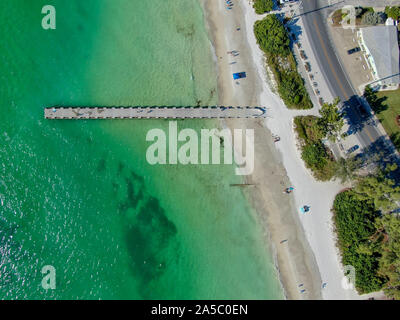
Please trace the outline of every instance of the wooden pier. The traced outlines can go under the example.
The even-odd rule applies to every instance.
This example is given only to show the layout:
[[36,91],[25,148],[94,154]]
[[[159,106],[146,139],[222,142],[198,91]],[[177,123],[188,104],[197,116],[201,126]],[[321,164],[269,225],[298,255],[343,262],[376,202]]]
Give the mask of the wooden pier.
[[146,107],[58,107],[48,107],[44,109],[44,117],[47,119],[201,119],[224,118],[266,118],[266,109],[262,107],[252,107],[248,106],[244,107],[220,106],[196,107]]

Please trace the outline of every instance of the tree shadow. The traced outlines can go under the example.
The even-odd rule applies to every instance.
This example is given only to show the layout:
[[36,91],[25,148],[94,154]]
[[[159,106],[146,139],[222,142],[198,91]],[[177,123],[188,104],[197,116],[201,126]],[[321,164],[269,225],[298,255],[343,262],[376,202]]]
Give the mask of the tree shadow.
[[373,111],[377,114],[378,114],[388,109],[388,105],[384,102],[388,101],[386,96],[379,98],[376,94],[375,92],[373,93],[363,95],[370,105]]
[[299,19],[300,18],[293,18],[287,21],[286,21],[285,25],[288,30],[290,33],[291,46],[294,43],[298,42],[299,36],[303,33],[302,29],[297,23]]
[[400,150],[400,132],[395,132],[397,133],[393,133],[390,137],[391,140],[395,146],[398,151]]
[[347,100],[343,102],[342,106],[341,111],[343,115],[343,119],[347,122],[349,126],[349,130],[353,133],[361,132],[364,128],[366,124],[370,121],[371,114],[367,114],[362,115],[360,111],[360,105],[359,96],[354,95]]
[[[366,167],[372,164],[375,164],[382,168],[386,167],[389,164],[397,163],[399,165],[400,163],[398,158],[395,153],[396,149],[393,145],[391,140],[386,138],[387,137],[382,136],[361,151],[363,152],[356,156],[361,160],[361,166]],[[399,178],[399,172],[395,172],[396,180]]]

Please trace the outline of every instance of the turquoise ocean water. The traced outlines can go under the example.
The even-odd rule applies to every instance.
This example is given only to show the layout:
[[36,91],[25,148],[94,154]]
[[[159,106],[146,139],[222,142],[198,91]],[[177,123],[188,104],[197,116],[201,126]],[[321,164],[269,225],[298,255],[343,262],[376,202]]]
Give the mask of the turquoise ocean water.
[[[238,188],[232,188],[228,184],[240,182],[231,166],[150,166],[145,159],[147,131],[153,128],[168,128],[167,121],[47,121],[43,119],[43,107],[54,105],[178,105],[215,104],[217,100],[216,79],[211,48],[204,25],[202,9],[197,0],[28,0],[3,1],[0,11],[0,299],[280,299],[282,293],[257,215],[249,206]],[[54,5],[57,11],[57,30],[46,31],[41,28],[41,8],[48,3]],[[56,270],[56,289],[46,291],[41,286],[41,267],[52,264]],[[213,126],[214,122],[196,121],[179,121],[178,126],[198,129]]]

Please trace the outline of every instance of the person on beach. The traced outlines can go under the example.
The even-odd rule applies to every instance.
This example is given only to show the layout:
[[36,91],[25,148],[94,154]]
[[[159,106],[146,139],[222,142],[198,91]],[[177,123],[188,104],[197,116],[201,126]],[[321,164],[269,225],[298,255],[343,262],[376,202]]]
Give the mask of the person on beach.
[[285,189],[284,193],[290,194],[294,189],[293,187],[289,187]]
[[301,207],[300,206],[300,211],[303,215],[304,214],[310,211],[310,207],[306,205],[305,205]]

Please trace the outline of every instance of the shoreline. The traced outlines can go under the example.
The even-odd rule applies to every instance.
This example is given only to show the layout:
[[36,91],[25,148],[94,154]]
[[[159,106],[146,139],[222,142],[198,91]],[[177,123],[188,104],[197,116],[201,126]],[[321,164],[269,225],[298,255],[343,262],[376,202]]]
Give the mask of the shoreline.
[[[255,135],[255,167],[253,175],[245,177],[244,182],[255,184],[254,188],[244,190],[244,194],[257,213],[266,235],[265,239],[270,252],[273,256],[277,271],[286,299],[300,299],[357,300],[380,296],[379,292],[359,296],[355,289],[345,289],[342,284],[345,279],[339,251],[337,247],[331,209],[336,195],[347,186],[337,181],[322,182],[315,180],[310,171],[305,167],[293,128],[293,118],[298,115],[319,115],[318,106],[308,110],[288,109],[271,85],[264,54],[257,45],[253,29],[254,21],[261,20],[265,15],[256,15],[250,1],[232,1],[235,5],[231,11],[224,8],[225,0],[200,0],[205,13],[206,24],[217,62],[219,105],[258,105],[266,107],[270,117],[263,120],[222,120],[222,125],[234,129],[253,128]],[[231,78],[233,72],[247,72],[247,79],[242,79],[238,86]],[[307,215],[301,215],[298,209],[304,205],[310,206],[311,210]],[[295,190],[290,196],[282,193],[287,186],[294,186]],[[240,56],[233,58],[226,54],[232,50],[239,50]],[[272,134],[277,135],[281,138],[277,144],[273,142]],[[285,244],[280,243],[287,238]],[[236,63],[231,65],[233,59]],[[299,293],[304,288],[305,292]]]
[[[232,129],[237,128],[253,128],[255,135],[255,167],[253,175],[245,177],[245,182],[255,184],[252,188],[247,188],[243,191],[250,204],[255,210],[264,229],[266,241],[275,263],[277,271],[286,299],[322,299],[321,288],[322,283],[314,255],[306,239],[304,230],[296,211],[293,195],[285,195],[282,191],[291,184],[287,174],[282,156],[275,146],[271,134],[264,121],[260,120],[242,120],[222,120],[222,126],[227,126]],[[242,5],[236,1],[232,10],[225,10],[223,0],[200,0],[204,9],[207,28],[216,58],[216,66],[218,74],[219,105],[269,105],[262,102],[265,94],[264,79],[260,76],[248,39],[252,31],[249,26],[247,15]],[[232,72],[240,72],[247,71],[247,78],[238,85],[231,79]],[[233,58],[226,53],[232,50],[239,50],[240,56]],[[306,290],[303,294],[299,292],[302,288]],[[284,244],[280,241],[288,239]]]

